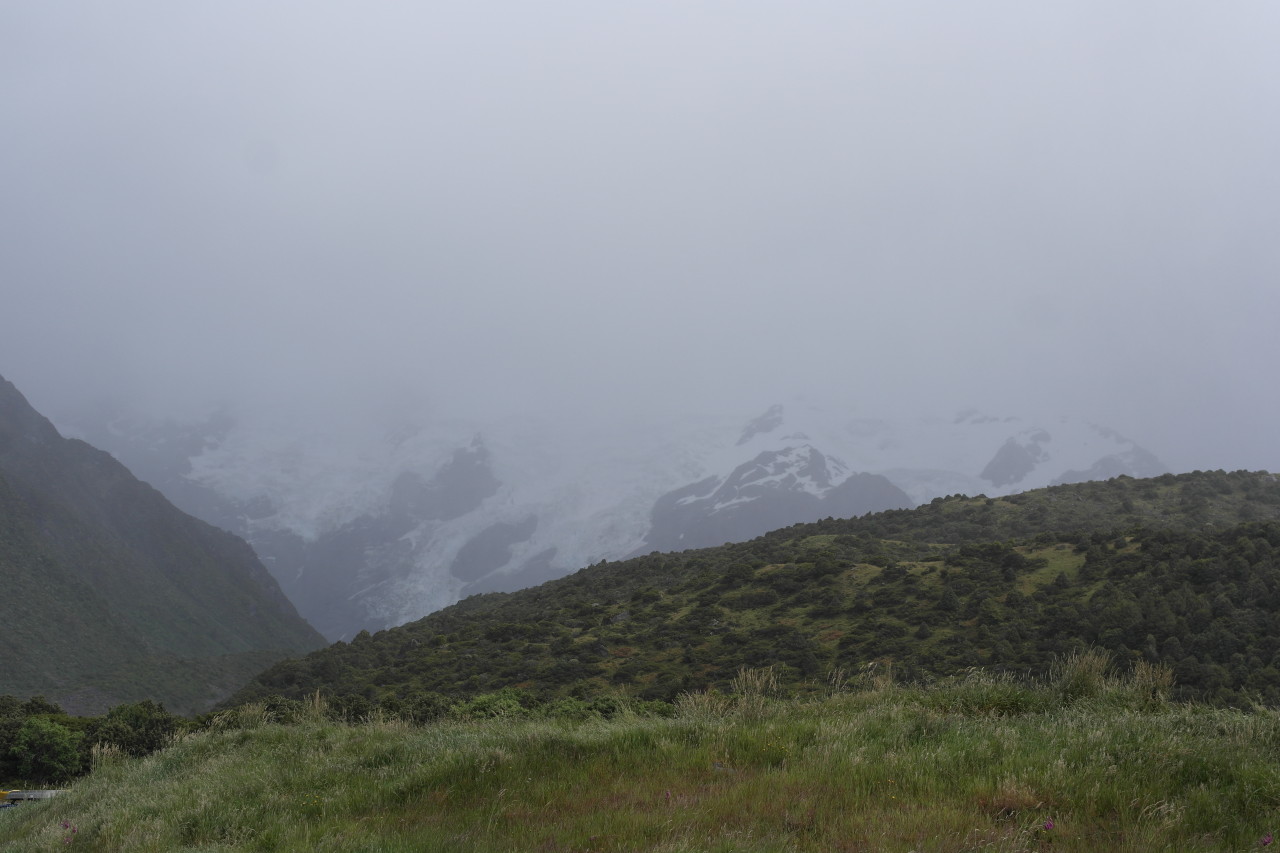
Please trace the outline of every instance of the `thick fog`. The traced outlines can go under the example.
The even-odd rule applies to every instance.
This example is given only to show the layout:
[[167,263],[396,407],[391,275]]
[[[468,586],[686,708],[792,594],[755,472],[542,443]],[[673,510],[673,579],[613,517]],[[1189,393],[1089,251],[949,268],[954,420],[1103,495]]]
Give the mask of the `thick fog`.
[[372,406],[421,405],[461,415],[550,411],[571,419],[606,411],[730,407],[747,417],[798,392],[853,401],[864,412],[951,412],[971,405],[998,413],[1061,412],[1088,417],[1129,434],[1173,468],[1280,468],[1277,319],[1280,309],[1280,5],[1259,2],[674,2],[618,3],[36,2],[0,4],[0,372],[52,414],[87,398],[118,397],[159,412],[190,413],[222,400],[325,418]]

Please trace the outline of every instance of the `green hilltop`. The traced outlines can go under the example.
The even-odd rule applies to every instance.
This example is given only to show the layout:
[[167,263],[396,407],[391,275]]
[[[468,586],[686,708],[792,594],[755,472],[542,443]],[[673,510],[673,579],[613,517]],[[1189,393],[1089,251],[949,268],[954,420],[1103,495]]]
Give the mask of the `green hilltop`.
[[1122,670],[1140,662],[1168,667],[1176,677],[1175,697],[1229,705],[1280,704],[1280,479],[1265,472],[1199,473],[1066,485],[1000,498],[953,496],[913,509],[793,526],[744,543],[602,563],[519,593],[477,595],[409,624],[273,665],[231,699],[229,705],[274,696],[297,700],[318,691],[354,709],[435,707],[512,687],[537,700],[619,694],[646,700],[672,700],[684,692],[727,688],[740,667],[773,667],[785,692],[802,695],[880,667],[892,667],[899,678],[923,682],[976,667],[1022,675],[1043,675],[1057,659],[1092,646],[1109,652]]

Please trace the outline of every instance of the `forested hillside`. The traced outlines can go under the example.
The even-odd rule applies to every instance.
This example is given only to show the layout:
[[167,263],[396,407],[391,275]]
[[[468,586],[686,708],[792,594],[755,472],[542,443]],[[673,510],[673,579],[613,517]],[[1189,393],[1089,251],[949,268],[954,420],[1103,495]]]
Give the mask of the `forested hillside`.
[[136,479],[115,458],[82,442],[63,438],[11,385],[0,377],[0,620],[8,653],[0,674],[0,694],[49,696],[74,713],[98,713],[118,703],[154,699],[186,713],[207,709],[273,660],[320,646],[322,638],[301,619],[245,542],[177,510],[154,489]]
[[775,665],[786,687],[800,692],[877,667],[893,666],[900,677],[926,679],[976,667],[1039,675],[1064,653],[1090,646],[1107,649],[1123,668],[1139,660],[1170,665],[1177,677],[1176,696],[1220,703],[1280,702],[1280,480],[1267,473],[1201,473],[1061,486],[998,499],[955,496],[919,508],[796,526],[744,543],[591,566],[571,576],[517,593],[475,596],[417,622],[276,664],[235,697],[237,702],[277,694],[296,698],[318,690],[357,705],[427,703],[519,686],[537,697],[590,696],[614,690],[648,699],[671,699],[683,691],[726,686],[740,666]]

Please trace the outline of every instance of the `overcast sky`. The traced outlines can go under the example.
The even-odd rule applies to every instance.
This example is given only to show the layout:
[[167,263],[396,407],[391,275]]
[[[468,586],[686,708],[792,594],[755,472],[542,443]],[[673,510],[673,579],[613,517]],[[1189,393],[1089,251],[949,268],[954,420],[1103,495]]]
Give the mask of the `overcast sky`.
[[1176,468],[1280,468],[1280,399],[1273,376],[1280,353],[1280,5],[1273,2],[928,2],[647,0],[642,3],[561,2],[12,2],[0,5],[0,370],[45,411],[108,393],[179,410],[222,398],[350,406],[403,391],[457,413],[559,406],[569,415],[620,406],[735,406],[750,414],[798,390],[854,401],[868,414],[980,407],[1001,415],[1051,411],[1082,415],[1126,432]]

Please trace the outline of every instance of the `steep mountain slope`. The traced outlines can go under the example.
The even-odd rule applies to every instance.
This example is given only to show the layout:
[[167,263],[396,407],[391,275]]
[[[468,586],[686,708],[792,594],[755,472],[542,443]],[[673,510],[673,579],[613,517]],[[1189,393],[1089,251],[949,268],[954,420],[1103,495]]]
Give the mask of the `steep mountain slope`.
[[582,696],[619,689],[645,698],[671,699],[679,691],[727,685],[739,667],[774,665],[791,689],[812,689],[830,676],[847,677],[888,661],[909,678],[949,675],[974,666],[1043,674],[1058,655],[1093,644],[1111,651],[1124,667],[1141,660],[1174,668],[1182,697],[1245,705],[1253,697],[1280,704],[1280,479],[1268,473],[1205,473],[1057,486],[1002,498],[940,498],[921,508],[797,525],[748,542],[596,565],[529,590],[472,597],[411,624],[339,644],[266,670],[235,699],[258,699],[274,693],[297,698],[316,690],[399,703],[440,701],[432,693],[461,697],[516,686],[548,696]]
[[304,622],[245,542],[175,509],[158,491],[135,479],[115,458],[80,441],[65,439],[31,407],[13,385],[0,378],[0,573],[4,586],[0,611],[8,654],[0,675],[0,693],[23,695],[44,693],[74,711],[93,712],[124,701],[155,698],[178,710],[197,710],[217,701],[245,677],[272,660],[320,646],[321,638]]
[[409,621],[473,593],[527,587],[601,559],[739,541],[791,523],[908,507],[952,492],[999,494],[1099,476],[1160,474],[1162,465],[1133,442],[1103,428],[1067,418],[1030,421],[965,412],[955,418],[911,421],[872,420],[833,408],[796,403],[772,406],[746,423],[736,415],[608,417],[608,413],[574,413],[555,423],[526,418],[479,424],[422,416],[381,420],[331,411],[309,419],[239,420],[222,413],[201,424],[156,424],[102,412],[76,418],[74,430],[113,452],[184,509],[247,538],[302,613],[333,640]]

